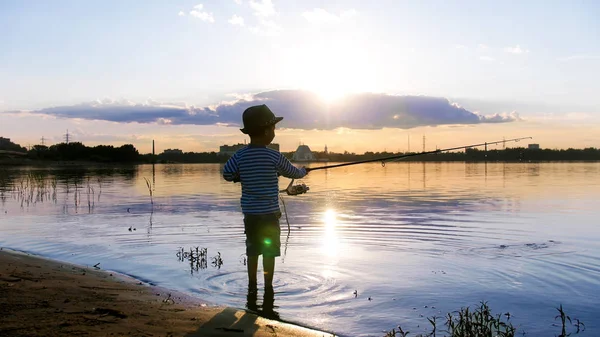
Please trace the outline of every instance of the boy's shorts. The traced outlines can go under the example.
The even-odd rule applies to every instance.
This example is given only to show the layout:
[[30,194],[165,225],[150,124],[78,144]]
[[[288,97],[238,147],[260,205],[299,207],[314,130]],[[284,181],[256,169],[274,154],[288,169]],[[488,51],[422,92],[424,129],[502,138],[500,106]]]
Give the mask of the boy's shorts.
[[245,214],[244,216],[244,220],[246,239],[246,256],[255,256],[262,255],[266,257],[275,257],[280,256],[280,229],[279,220],[282,214],[278,212],[279,213],[274,213],[261,215]]

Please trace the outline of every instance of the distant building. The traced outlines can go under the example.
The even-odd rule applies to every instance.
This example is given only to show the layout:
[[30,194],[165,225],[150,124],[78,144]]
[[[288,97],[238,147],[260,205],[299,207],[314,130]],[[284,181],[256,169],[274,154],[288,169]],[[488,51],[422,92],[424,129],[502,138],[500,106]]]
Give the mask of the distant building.
[[[232,156],[236,152],[241,149],[248,145],[247,144],[243,144],[239,143],[240,144],[230,145],[224,145],[220,146],[219,150],[218,155],[225,155]],[[271,143],[266,147],[270,148],[279,152],[280,148],[279,144],[275,143]]]
[[234,145],[224,145],[220,146],[219,150],[218,155],[227,155],[231,156],[232,155],[240,149],[247,145],[245,144],[236,144]]
[[295,161],[299,162],[306,161],[316,161],[316,158],[310,149],[307,145],[299,145],[296,151],[293,155],[292,160]]
[[167,149],[163,151],[163,154],[183,154],[183,151],[179,149]]
[[540,150],[540,148],[539,144],[528,144],[528,149],[531,150]]

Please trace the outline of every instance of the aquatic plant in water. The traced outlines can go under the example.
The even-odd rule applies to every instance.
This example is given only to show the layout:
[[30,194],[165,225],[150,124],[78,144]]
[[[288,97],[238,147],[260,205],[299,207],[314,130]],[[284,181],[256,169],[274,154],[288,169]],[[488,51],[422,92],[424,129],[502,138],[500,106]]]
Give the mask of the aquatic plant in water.
[[181,246],[176,254],[180,262],[188,261],[190,264],[190,272],[192,273],[197,272],[202,269],[207,269],[207,248],[194,247],[190,247],[189,252],[185,251]]
[[[445,324],[446,328],[444,336],[453,337],[514,337],[517,330],[510,322],[511,313],[493,315],[487,303],[482,301],[477,309],[472,310],[468,307],[449,313],[445,316],[446,320]],[[567,322],[576,328],[576,334],[585,330],[585,324],[578,319],[571,319],[564,311],[562,305],[558,308],[559,314],[554,319],[560,319],[561,325],[561,334],[557,337],[565,337],[573,334],[567,332]],[[417,337],[432,337],[441,336],[438,331],[437,320],[440,317],[435,317],[427,318],[432,329],[429,333],[414,335]],[[405,331],[400,326],[388,332],[384,337],[404,337],[409,336],[410,331]],[[571,323],[575,320],[576,324]],[[506,317],[505,321],[503,316]]]
[[217,268],[220,269],[220,268],[223,264],[223,260],[222,260],[220,252],[218,252],[218,255],[214,256],[212,259],[212,265]]

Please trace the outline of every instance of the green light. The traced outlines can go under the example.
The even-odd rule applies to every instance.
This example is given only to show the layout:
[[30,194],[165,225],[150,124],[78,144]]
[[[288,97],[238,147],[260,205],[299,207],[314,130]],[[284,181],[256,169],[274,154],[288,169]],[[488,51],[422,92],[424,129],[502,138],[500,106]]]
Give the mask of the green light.
[[264,240],[265,245],[271,245],[271,239],[267,238]]

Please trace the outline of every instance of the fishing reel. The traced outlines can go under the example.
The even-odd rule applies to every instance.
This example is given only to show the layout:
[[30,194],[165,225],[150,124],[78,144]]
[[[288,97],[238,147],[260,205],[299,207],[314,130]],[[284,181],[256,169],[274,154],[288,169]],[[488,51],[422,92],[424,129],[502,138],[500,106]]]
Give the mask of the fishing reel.
[[294,184],[294,179],[292,179],[290,183],[286,189],[280,191],[280,192],[284,192],[291,196],[299,195],[300,194],[304,194],[308,192],[310,188],[305,184],[303,183],[295,185]]

